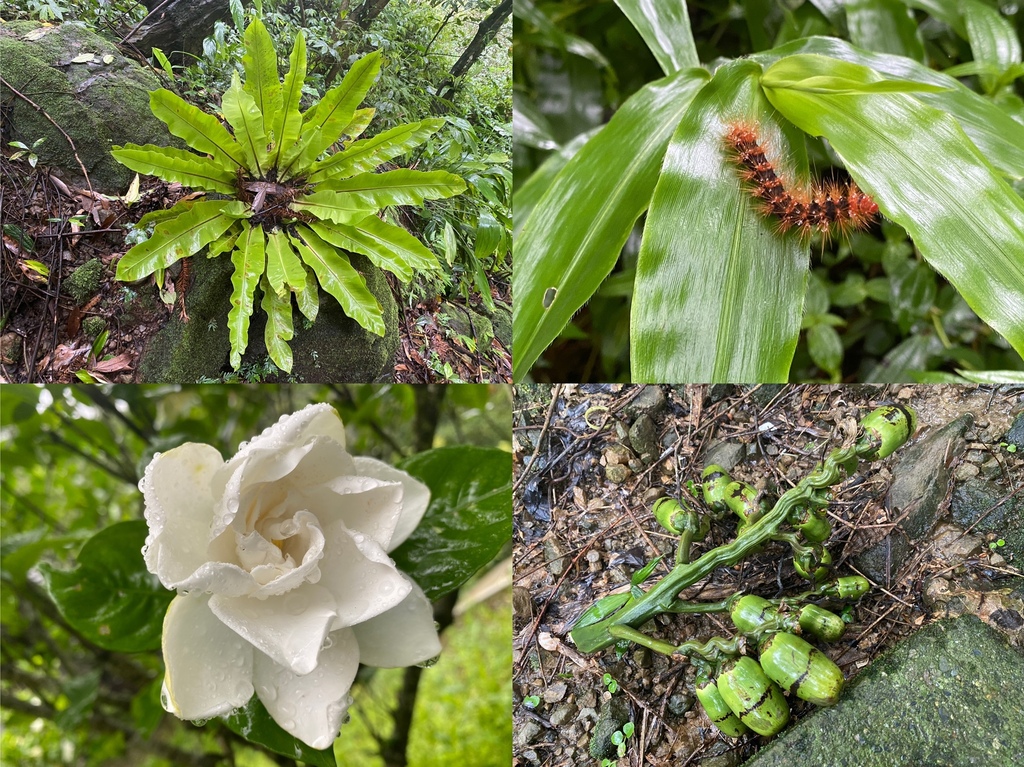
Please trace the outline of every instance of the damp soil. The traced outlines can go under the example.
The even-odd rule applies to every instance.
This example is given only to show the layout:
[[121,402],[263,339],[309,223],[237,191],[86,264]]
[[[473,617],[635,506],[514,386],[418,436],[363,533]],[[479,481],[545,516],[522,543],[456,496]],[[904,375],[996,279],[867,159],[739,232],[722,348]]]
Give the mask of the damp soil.
[[[680,497],[687,480],[697,480],[705,464],[738,461],[731,474],[776,497],[797,483],[829,450],[840,445],[860,417],[882,402],[909,404],[919,413],[918,439],[968,411],[974,415],[967,446],[986,459],[1010,424],[1020,392],[1008,388],[941,386],[734,386],[529,385],[517,387],[514,423],[515,486],[514,499],[514,765],[600,765],[590,749],[610,711],[635,726],[624,756],[611,762],[620,766],[739,765],[767,741],[753,734],[737,740],[719,735],[693,700],[693,670],[685,661],[633,646],[621,656],[612,647],[587,656],[576,650],[568,635],[575,621],[597,598],[629,589],[631,575],[658,555],[664,556],[646,586],[671,568],[676,540],[656,525],[650,507],[659,496]],[[883,651],[948,613],[924,598],[923,585],[935,574],[953,577],[982,593],[995,593],[1021,573],[1010,563],[991,559],[986,544],[958,556],[964,533],[947,531],[903,561],[886,589],[875,587],[846,613],[850,624],[840,642],[818,645],[851,679]],[[828,544],[835,575],[854,575],[852,558],[880,539],[899,522],[884,503],[898,454],[880,462],[862,462],[857,472],[837,487],[828,511],[833,531]],[[720,568],[681,595],[706,601],[720,600],[740,590],[774,598],[806,590],[808,584],[794,573],[790,549],[773,543],[731,568]],[[673,643],[731,635],[728,617],[662,615],[643,627],[645,633]],[[716,521],[708,538],[696,546],[692,558],[735,537],[735,521]],[[809,712],[811,705],[791,699],[794,720]]]

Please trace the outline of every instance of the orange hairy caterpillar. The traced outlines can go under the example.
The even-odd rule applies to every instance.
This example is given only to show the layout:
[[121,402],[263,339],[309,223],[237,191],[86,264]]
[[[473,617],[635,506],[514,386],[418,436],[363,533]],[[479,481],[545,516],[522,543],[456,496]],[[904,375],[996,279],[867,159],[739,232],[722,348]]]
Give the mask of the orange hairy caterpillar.
[[838,232],[842,237],[851,231],[870,227],[878,213],[878,207],[873,199],[858,188],[855,183],[845,184],[830,182],[813,184],[810,189],[788,189],[765,154],[756,127],[743,123],[734,123],[725,137],[725,141],[742,170],[741,176],[750,186],[751,192],[762,202],[761,210],[764,215],[773,215],[778,219],[780,232],[796,228],[802,237],[808,238],[816,229],[827,238]]

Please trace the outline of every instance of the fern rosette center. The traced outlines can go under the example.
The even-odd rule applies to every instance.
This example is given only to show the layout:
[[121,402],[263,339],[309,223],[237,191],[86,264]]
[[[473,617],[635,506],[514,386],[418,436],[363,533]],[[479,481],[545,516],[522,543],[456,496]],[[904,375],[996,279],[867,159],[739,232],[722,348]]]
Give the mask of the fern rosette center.
[[301,31],[296,37],[287,74],[279,80],[276,51],[264,25],[257,18],[245,29],[244,84],[236,73],[220,104],[224,123],[163,88],[150,93],[151,111],[195,151],[149,145],[115,147],[112,156],[132,170],[207,192],[217,197],[183,200],[171,208],[146,214],[138,225],[155,225],[152,237],[127,251],[117,265],[117,279],[137,281],[205,248],[211,257],[229,253],[233,266],[231,308],[228,317],[232,367],[237,370],[248,344],[248,329],[259,286],[267,322],[265,339],[272,361],[286,373],[292,368],[293,304],[312,323],[320,310],[318,286],[337,301],[345,313],[372,334],[384,335],[383,309],[348,256],[355,252],[407,283],[416,272],[440,268],[437,257],[409,232],[382,219],[380,210],[395,205],[416,205],[462,193],[467,186],[460,177],[445,172],[402,169],[377,174],[374,169],[422,144],[445,123],[440,118],[401,125],[369,138],[360,138],[375,110],[357,108],[381,71],[381,55],[376,51],[356,61],[341,83],[305,112],[299,106],[306,73],[305,43]]

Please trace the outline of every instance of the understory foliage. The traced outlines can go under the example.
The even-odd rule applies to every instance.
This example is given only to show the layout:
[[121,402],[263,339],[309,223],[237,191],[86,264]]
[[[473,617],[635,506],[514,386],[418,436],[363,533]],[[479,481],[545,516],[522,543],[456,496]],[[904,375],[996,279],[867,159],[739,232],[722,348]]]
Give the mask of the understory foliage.
[[[381,57],[378,51],[356,60],[341,83],[303,113],[299,107],[308,64],[303,32],[296,34],[288,72],[281,82],[273,43],[263,23],[256,18],[245,31],[244,84],[235,71],[220,108],[229,127],[164,88],[151,93],[152,112],[177,136],[198,152],[132,144],[114,149],[114,158],[131,169],[222,196],[218,199],[184,200],[168,210],[145,215],[139,225],[156,224],[152,237],[128,251],[118,264],[117,277],[128,282],[141,279],[209,246],[209,257],[229,253],[234,267],[229,324],[232,368],[238,369],[248,343],[249,322],[259,286],[267,319],[265,339],[272,361],[285,372],[291,371],[292,295],[301,313],[312,322],[319,311],[317,284],[338,301],[345,313],[371,333],[385,334],[381,307],[351,263],[347,251],[359,253],[407,283],[416,272],[437,270],[437,258],[410,233],[379,218],[380,209],[394,205],[415,205],[463,193],[466,182],[451,173],[399,169],[377,174],[373,169],[425,142],[444,122],[438,118],[402,124],[370,138],[359,139],[375,112],[357,107],[380,73]],[[329,152],[340,141],[341,151]]]

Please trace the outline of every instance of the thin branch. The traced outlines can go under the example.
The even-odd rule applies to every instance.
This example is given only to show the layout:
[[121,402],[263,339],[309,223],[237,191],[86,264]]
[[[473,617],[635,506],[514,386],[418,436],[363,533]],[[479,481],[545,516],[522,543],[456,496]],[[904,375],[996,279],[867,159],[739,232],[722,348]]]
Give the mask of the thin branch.
[[93,191],[87,171],[77,152],[77,149],[72,139],[68,134],[42,107],[13,87],[7,80],[0,76],[0,82],[44,117],[55,127],[56,127],[65,138],[71,147],[74,156],[85,178],[89,192]]

